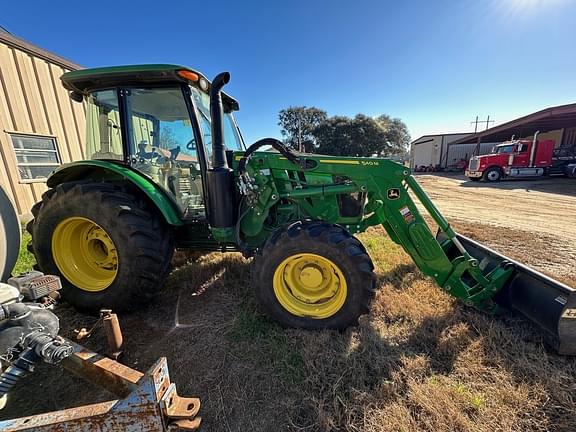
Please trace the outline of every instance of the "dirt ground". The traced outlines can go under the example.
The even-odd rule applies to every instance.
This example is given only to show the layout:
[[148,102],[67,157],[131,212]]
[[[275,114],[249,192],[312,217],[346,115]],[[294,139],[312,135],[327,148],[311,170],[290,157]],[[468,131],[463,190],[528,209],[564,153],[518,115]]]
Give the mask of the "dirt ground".
[[[171,378],[181,395],[201,397],[202,403],[203,431],[227,432],[246,431],[310,432],[467,431],[576,431],[576,360],[559,356],[545,348],[540,330],[520,317],[492,317],[466,307],[443,292],[421,274],[403,250],[388,239],[382,228],[374,228],[359,236],[368,249],[376,268],[378,289],[369,314],[361,318],[359,326],[341,333],[332,331],[312,332],[283,329],[259,313],[249,282],[250,262],[237,254],[211,254],[188,262],[173,271],[161,295],[150,307],[121,317],[126,344],[122,362],[143,372],[161,356],[167,356]],[[459,179],[424,175],[417,178],[458,231],[574,285],[574,226],[570,225],[576,214],[576,182],[552,181],[501,183],[495,186],[468,184]],[[106,400],[111,396],[57,368],[42,366],[18,385],[1,417],[8,418]],[[64,304],[58,308],[63,336],[74,337],[74,329],[91,326],[96,319],[76,313]],[[98,332],[83,343],[96,350],[103,350],[103,336]]]
[[557,178],[529,180],[512,180],[489,184],[469,181],[463,176],[418,175],[417,179],[442,213],[457,230],[463,234],[485,243],[498,251],[553,276],[566,280],[576,280],[575,270],[576,266],[576,181],[572,179]]
[[567,241],[573,241],[576,237],[576,183],[575,179],[553,178],[530,180],[511,180],[494,183],[472,182],[461,176],[418,175],[417,180],[446,217],[452,220],[460,220],[540,233],[549,234]]

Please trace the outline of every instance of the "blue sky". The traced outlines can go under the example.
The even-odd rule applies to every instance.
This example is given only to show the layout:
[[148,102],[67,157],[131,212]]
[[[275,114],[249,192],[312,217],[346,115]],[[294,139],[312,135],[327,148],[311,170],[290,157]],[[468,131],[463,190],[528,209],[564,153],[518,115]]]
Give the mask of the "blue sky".
[[414,139],[428,133],[471,131],[470,121],[477,115],[484,119],[488,114],[499,123],[553,105],[576,102],[576,57],[574,53],[576,0],[476,0],[348,1],[332,0],[180,2],[66,2],[54,0],[35,3],[5,2],[0,15],[0,24],[16,35],[87,67],[139,63],[175,63],[191,66],[211,77],[223,70],[230,71],[233,79],[226,90],[240,100],[241,110],[237,117],[248,143],[265,136],[280,137],[276,116],[279,110],[291,105],[317,106],[332,115],[387,114],[404,119]]

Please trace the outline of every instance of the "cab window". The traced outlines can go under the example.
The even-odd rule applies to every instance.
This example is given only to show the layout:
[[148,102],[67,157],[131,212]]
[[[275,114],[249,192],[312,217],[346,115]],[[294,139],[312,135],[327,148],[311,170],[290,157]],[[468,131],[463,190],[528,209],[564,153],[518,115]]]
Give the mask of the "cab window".
[[239,132],[236,126],[235,122],[231,113],[224,114],[224,133],[225,145],[228,150],[237,151],[243,150],[243,146]]
[[120,123],[120,113],[117,90],[103,90],[92,92],[87,99],[86,112],[86,154],[88,159],[107,159],[124,160],[125,156],[123,152]]
[[138,88],[125,89],[131,166],[149,177],[170,194],[178,204],[185,218],[201,218],[205,217],[201,172],[198,159],[196,142],[183,92],[180,87]]

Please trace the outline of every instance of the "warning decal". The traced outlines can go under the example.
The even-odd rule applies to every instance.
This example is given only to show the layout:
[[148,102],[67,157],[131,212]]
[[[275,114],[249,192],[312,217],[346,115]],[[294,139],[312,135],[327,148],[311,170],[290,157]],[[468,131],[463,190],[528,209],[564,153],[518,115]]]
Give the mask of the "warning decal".
[[404,219],[408,224],[412,222],[413,222],[414,218],[408,207],[409,206],[404,206],[399,210]]

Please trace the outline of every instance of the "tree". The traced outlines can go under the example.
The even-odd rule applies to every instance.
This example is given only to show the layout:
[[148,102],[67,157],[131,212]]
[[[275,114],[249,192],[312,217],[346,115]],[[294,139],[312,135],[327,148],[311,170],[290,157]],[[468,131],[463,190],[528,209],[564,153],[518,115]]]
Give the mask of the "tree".
[[392,147],[388,142],[388,137],[387,132],[376,119],[362,114],[357,114],[353,119],[342,116],[335,116],[327,119],[320,124],[313,132],[318,148],[318,152],[324,154],[346,156],[358,156],[369,157],[375,154],[387,154],[392,151]]
[[172,127],[162,125],[160,132],[159,143],[159,147],[165,149],[171,149],[177,146],[179,142]]
[[376,120],[381,127],[385,130],[386,136],[386,141],[390,144],[389,154],[403,154],[407,153],[410,144],[411,138],[406,125],[400,118],[392,118],[385,114],[383,114],[376,118]]
[[316,145],[312,131],[327,119],[327,113],[315,107],[309,107],[301,106],[299,107],[290,107],[279,112],[279,122],[278,124],[281,128],[281,132],[284,138],[284,142],[299,151],[313,151]]

